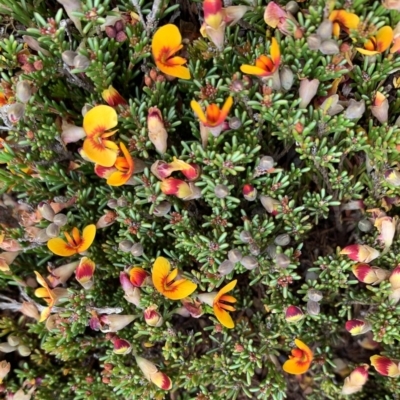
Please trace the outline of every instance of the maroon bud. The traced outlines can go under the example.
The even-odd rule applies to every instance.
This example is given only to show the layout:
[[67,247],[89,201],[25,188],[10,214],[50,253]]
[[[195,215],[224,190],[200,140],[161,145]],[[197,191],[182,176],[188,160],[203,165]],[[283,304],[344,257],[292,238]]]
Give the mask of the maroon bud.
[[115,38],[117,33],[116,29],[114,27],[110,26],[106,26],[105,29],[106,35],[110,38]]
[[121,20],[120,20],[115,23],[114,27],[117,33],[118,32],[123,31],[125,26],[124,25],[123,21]]
[[116,38],[115,38],[117,42],[125,42],[123,41],[127,40],[127,36],[125,32],[121,31],[116,34]]

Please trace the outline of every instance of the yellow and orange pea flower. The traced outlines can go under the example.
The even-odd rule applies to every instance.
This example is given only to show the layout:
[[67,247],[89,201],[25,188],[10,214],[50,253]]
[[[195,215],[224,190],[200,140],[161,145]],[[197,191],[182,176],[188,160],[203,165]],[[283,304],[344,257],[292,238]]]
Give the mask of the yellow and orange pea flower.
[[283,364],[283,370],[290,374],[299,375],[307,372],[310,367],[311,363],[313,359],[313,354],[310,348],[304,343],[300,339],[295,339],[295,345],[298,347],[291,351],[292,355],[290,355],[288,360]]
[[100,177],[107,179],[107,184],[111,186],[120,186],[126,184],[135,172],[135,164],[133,159],[124,143],[120,142],[120,149],[123,155],[117,157],[114,165],[110,167],[105,167],[99,164],[95,164],[95,173]]
[[61,297],[66,297],[68,294],[67,289],[57,288],[51,289],[44,278],[36,271],[34,271],[36,276],[37,281],[42,287],[35,290],[35,296],[43,299],[48,305],[48,307],[44,308],[41,313],[39,322],[45,321],[50,315],[52,307],[54,306]]
[[259,76],[260,77],[265,77],[272,76],[278,69],[280,65],[281,61],[281,57],[279,45],[276,39],[272,38],[270,49],[270,56],[262,55],[258,57],[256,61],[255,66],[245,64],[240,67],[241,71],[246,74]]
[[400,374],[400,363],[389,358],[384,356],[379,355],[375,355],[370,357],[371,364],[375,368],[378,373],[384,376],[394,377],[398,377]]
[[118,106],[119,105],[127,105],[127,102],[115,88],[111,85],[107,89],[103,90],[102,94],[102,98],[106,101],[109,106],[114,107]]
[[151,47],[154,60],[158,69],[167,75],[183,79],[190,79],[191,75],[189,69],[183,66],[187,61],[186,59],[178,56],[173,56],[183,47],[182,42],[182,37],[178,28],[172,24],[168,24],[159,28],[154,34]]
[[358,16],[345,10],[341,9],[342,10],[334,10],[329,14],[329,19],[333,24],[333,34],[337,39],[340,35],[340,31],[343,30],[347,33],[349,33],[351,29],[357,29],[360,21]]
[[67,242],[61,238],[54,238],[49,240],[47,244],[50,251],[57,255],[66,257],[86,251],[90,247],[94,240],[96,233],[96,226],[93,224],[86,226],[83,230],[82,237],[78,229],[79,228],[74,227],[71,234],[64,232]]
[[116,130],[111,131],[109,130],[117,126],[118,118],[116,111],[112,107],[105,105],[100,105],[91,109],[85,114],[83,122],[83,128],[86,135],[83,145],[83,150],[87,158],[93,162],[105,167],[110,167],[114,165],[116,161],[119,148],[117,144],[107,138],[115,134]]
[[234,321],[228,311],[232,312],[236,310],[230,303],[235,303],[237,300],[233,296],[225,294],[234,289],[237,283],[237,280],[233,280],[233,281],[221,288],[215,297],[213,301],[213,307],[214,313],[220,323],[225,327],[230,329],[235,327]]
[[221,110],[217,104],[213,103],[207,106],[206,113],[204,113],[202,107],[197,101],[193,100],[191,102],[191,107],[195,114],[196,114],[203,125],[210,128],[215,128],[220,126],[225,120],[233,104],[233,98],[229,95]]
[[394,34],[392,28],[389,26],[385,26],[378,30],[375,36],[370,37],[364,44],[364,48],[355,48],[362,54],[370,56],[382,53],[386,51],[390,46],[393,40]]
[[138,366],[141,370],[146,379],[154,384],[163,390],[170,390],[172,387],[172,382],[170,378],[164,373],[158,370],[157,366],[150,361],[138,356],[134,356]]
[[168,260],[163,257],[158,257],[154,263],[152,273],[152,280],[155,288],[162,294],[169,299],[174,300],[180,300],[191,295],[196,289],[197,285],[189,280],[185,279],[181,279],[175,280],[178,274],[178,269],[171,270],[171,266]]

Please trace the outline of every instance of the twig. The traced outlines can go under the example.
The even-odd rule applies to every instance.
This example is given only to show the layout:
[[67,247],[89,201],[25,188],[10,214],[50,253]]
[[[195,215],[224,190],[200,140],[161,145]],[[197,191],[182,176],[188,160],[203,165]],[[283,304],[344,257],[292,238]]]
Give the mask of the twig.
[[142,24],[144,29],[147,31],[146,23],[143,16],[140,5],[139,4],[138,0],[132,0],[132,3],[134,7],[135,7],[137,12],[139,16],[140,21]]

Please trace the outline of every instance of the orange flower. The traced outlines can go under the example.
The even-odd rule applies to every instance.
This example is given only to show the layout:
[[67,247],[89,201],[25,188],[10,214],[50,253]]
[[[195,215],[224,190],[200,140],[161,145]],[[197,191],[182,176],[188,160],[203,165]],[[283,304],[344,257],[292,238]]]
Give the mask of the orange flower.
[[81,284],[83,288],[87,290],[91,289],[94,283],[94,281],[95,263],[87,257],[83,257],[80,261],[78,266],[76,270],[76,277],[77,281]]
[[357,29],[359,22],[359,18],[356,14],[348,12],[345,10],[333,10],[329,16],[329,20],[333,22],[333,34],[337,39],[340,35],[340,31],[342,28],[345,32],[349,33],[350,29]]
[[281,61],[281,57],[280,50],[277,40],[274,38],[272,38],[270,49],[270,57],[263,55],[257,58],[255,66],[245,64],[240,67],[241,71],[246,74],[255,75],[261,77],[265,77],[273,75],[278,69]]
[[178,274],[178,269],[176,269],[171,272],[171,268],[170,264],[168,260],[162,257],[158,257],[155,262],[153,266],[152,276],[152,280],[155,287],[158,291],[166,297],[172,300],[179,300],[189,296],[196,290],[197,286],[196,284],[186,279],[179,279],[174,281]]
[[233,100],[231,96],[229,96],[223,106],[221,110],[218,105],[213,103],[213,104],[208,105],[206,111],[205,115],[200,105],[197,101],[193,100],[191,102],[191,107],[194,112],[205,126],[213,128],[218,126],[222,124],[226,118],[233,104]]
[[288,360],[284,363],[283,368],[284,371],[290,374],[299,375],[305,373],[310,367],[311,363],[313,359],[313,354],[310,348],[299,339],[295,339],[295,343],[297,347],[291,351],[292,355],[290,355]]
[[107,177],[107,183],[111,186],[119,186],[123,185],[128,182],[131,177],[134,173],[135,165],[134,161],[124,143],[120,143],[120,148],[124,156],[117,157],[116,161],[113,167],[114,168]]
[[151,167],[151,171],[158,179],[162,180],[170,176],[173,172],[177,171],[181,171],[186,178],[191,181],[195,180],[199,177],[200,173],[200,169],[199,165],[192,163],[189,164],[183,161],[173,157],[173,162],[167,163],[161,160],[156,161]]
[[218,292],[213,301],[213,307],[214,313],[220,323],[227,328],[234,328],[234,323],[228,311],[235,311],[235,308],[231,305],[226,303],[235,303],[236,299],[230,295],[226,295],[226,293],[232,290],[236,286],[237,280],[234,280],[225,286]]
[[172,24],[168,24],[159,28],[154,34],[152,42],[152,53],[157,67],[164,73],[173,77],[184,79],[190,79],[191,77],[189,69],[183,66],[187,61],[183,58],[178,56],[173,56],[184,46],[181,44],[182,38],[178,28]]
[[67,297],[68,293],[66,289],[59,288],[51,289],[43,277],[38,272],[34,271],[35,272],[37,281],[42,287],[35,290],[35,296],[43,299],[49,306],[42,310],[39,322],[45,321],[50,315],[52,307],[57,303],[59,299],[63,297]]
[[86,138],[83,144],[83,150],[87,158],[100,165],[106,167],[110,167],[114,165],[117,159],[118,147],[119,146],[107,138],[111,136],[117,131],[108,131],[117,125],[118,121],[117,113],[112,107],[104,105],[100,105],[91,109],[85,114],[83,122],[83,128],[86,134]]
[[144,286],[146,280],[149,275],[147,271],[140,267],[133,267],[129,272],[129,279],[133,286],[136,287],[140,287]]
[[86,251],[90,247],[94,240],[96,232],[96,226],[93,224],[87,226],[83,229],[82,236],[80,234],[78,228],[74,227],[71,235],[66,232],[64,232],[67,242],[60,238],[54,238],[49,240],[47,244],[50,251],[57,255],[66,257]]
[[161,183],[161,191],[165,194],[170,195],[174,195],[179,198],[184,199],[192,195],[192,191],[189,185],[189,184],[182,180],[175,178],[169,177],[171,178],[164,179]]
[[382,53],[388,49],[391,44],[393,40],[394,34],[392,28],[389,26],[385,26],[378,30],[375,36],[370,37],[364,45],[364,48],[355,48],[362,54],[370,56]]
[[107,102],[109,106],[115,107],[119,105],[125,105],[128,103],[127,102],[120,94],[111,84],[107,89],[103,90],[102,95],[103,99]]

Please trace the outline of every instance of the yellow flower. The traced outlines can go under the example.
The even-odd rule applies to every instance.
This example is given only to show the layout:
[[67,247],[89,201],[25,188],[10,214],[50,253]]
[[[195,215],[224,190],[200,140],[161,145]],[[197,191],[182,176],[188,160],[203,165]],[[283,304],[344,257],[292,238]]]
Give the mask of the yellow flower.
[[382,53],[388,49],[392,42],[394,36],[392,28],[388,26],[385,26],[378,30],[375,36],[370,37],[368,41],[364,44],[364,48],[355,48],[362,54],[370,56]]
[[290,374],[299,375],[305,373],[310,367],[311,363],[313,359],[313,354],[310,348],[299,339],[295,339],[295,343],[297,347],[291,351],[292,355],[290,355],[288,360],[284,363],[283,368],[284,371]]
[[230,295],[226,295],[226,293],[232,290],[237,284],[237,280],[234,280],[225,286],[218,292],[213,301],[213,307],[214,313],[220,323],[227,328],[234,328],[234,323],[228,311],[235,311],[234,307],[226,303],[235,303],[236,299]]
[[54,238],[49,240],[47,244],[50,251],[57,255],[66,257],[86,251],[90,247],[94,240],[96,232],[96,227],[93,223],[84,228],[81,236],[78,228],[74,227],[71,235],[66,232],[64,232],[67,242],[60,238]]
[[198,117],[203,124],[208,127],[215,127],[221,125],[225,120],[231,108],[233,103],[233,99],[229,95],[223,106],[221,110],[218,105],[213,103],[213,104],[208,105],[206,111],[205,115],[200,105],[197,101],[193,100],[191,102],[191,107],[194,112]]
[[183,58],[178,56],[173,56],[184,46],[181,44],[182,38],[178,28],[172,24],[168,24],[159,28],[154,34],[152,42],[152,53],[157,67],[164,73],[173,77],[184,79],[190,79],[191,77],[189,69],[183,66],[187,61]]
[[340,30],[342,29],[349,34],[350,29],[357,29],[359,22],[359,18],[356,14],[348,12],[342,9],[340,10],[333,10],[329,16],[329,20],[333,22],[333,34],[337,39],[340,34]]
[[179,300],[189,296],[196,290],[197,286],[196,284],[186,279],[179,279],[174,281],[178,274],[178,269],[176,269],[171,272],[171,266],[168,260],[162,257],[158,257],[155,262],[153,266],[152,275],[152,280],[155,287],[158,291],[166,297],[172,300]]
[[279,67],[281,61],[281,57],[280,50],[278,43],[275,38],[272,38],[270,50],[270,57],[262,55],[256,59],[255,66],[249,65],[242,65],[240,68],[242,72],[246,74],[255,75],[261,77],[265,77],[273,75]]
[[103,90],[102,95],[103,99],[106,101],[109,106],[115,107],[119,105],[127,105],[126,101],[116,89],[111,85],[107,89]]
[[114,165],[117,159],[118,147],[119,146],[107,138],[113,135],[116,131],[108,131],[117,125],[118,121],[118,117],[116,112],[112,107],[104,105],[100,105],[91,109],[85,114],[83,122],[83,128],[86,134],[86,138],[83,144],[83,150],[87,158],[96,163],[105,167],[110,167]]

